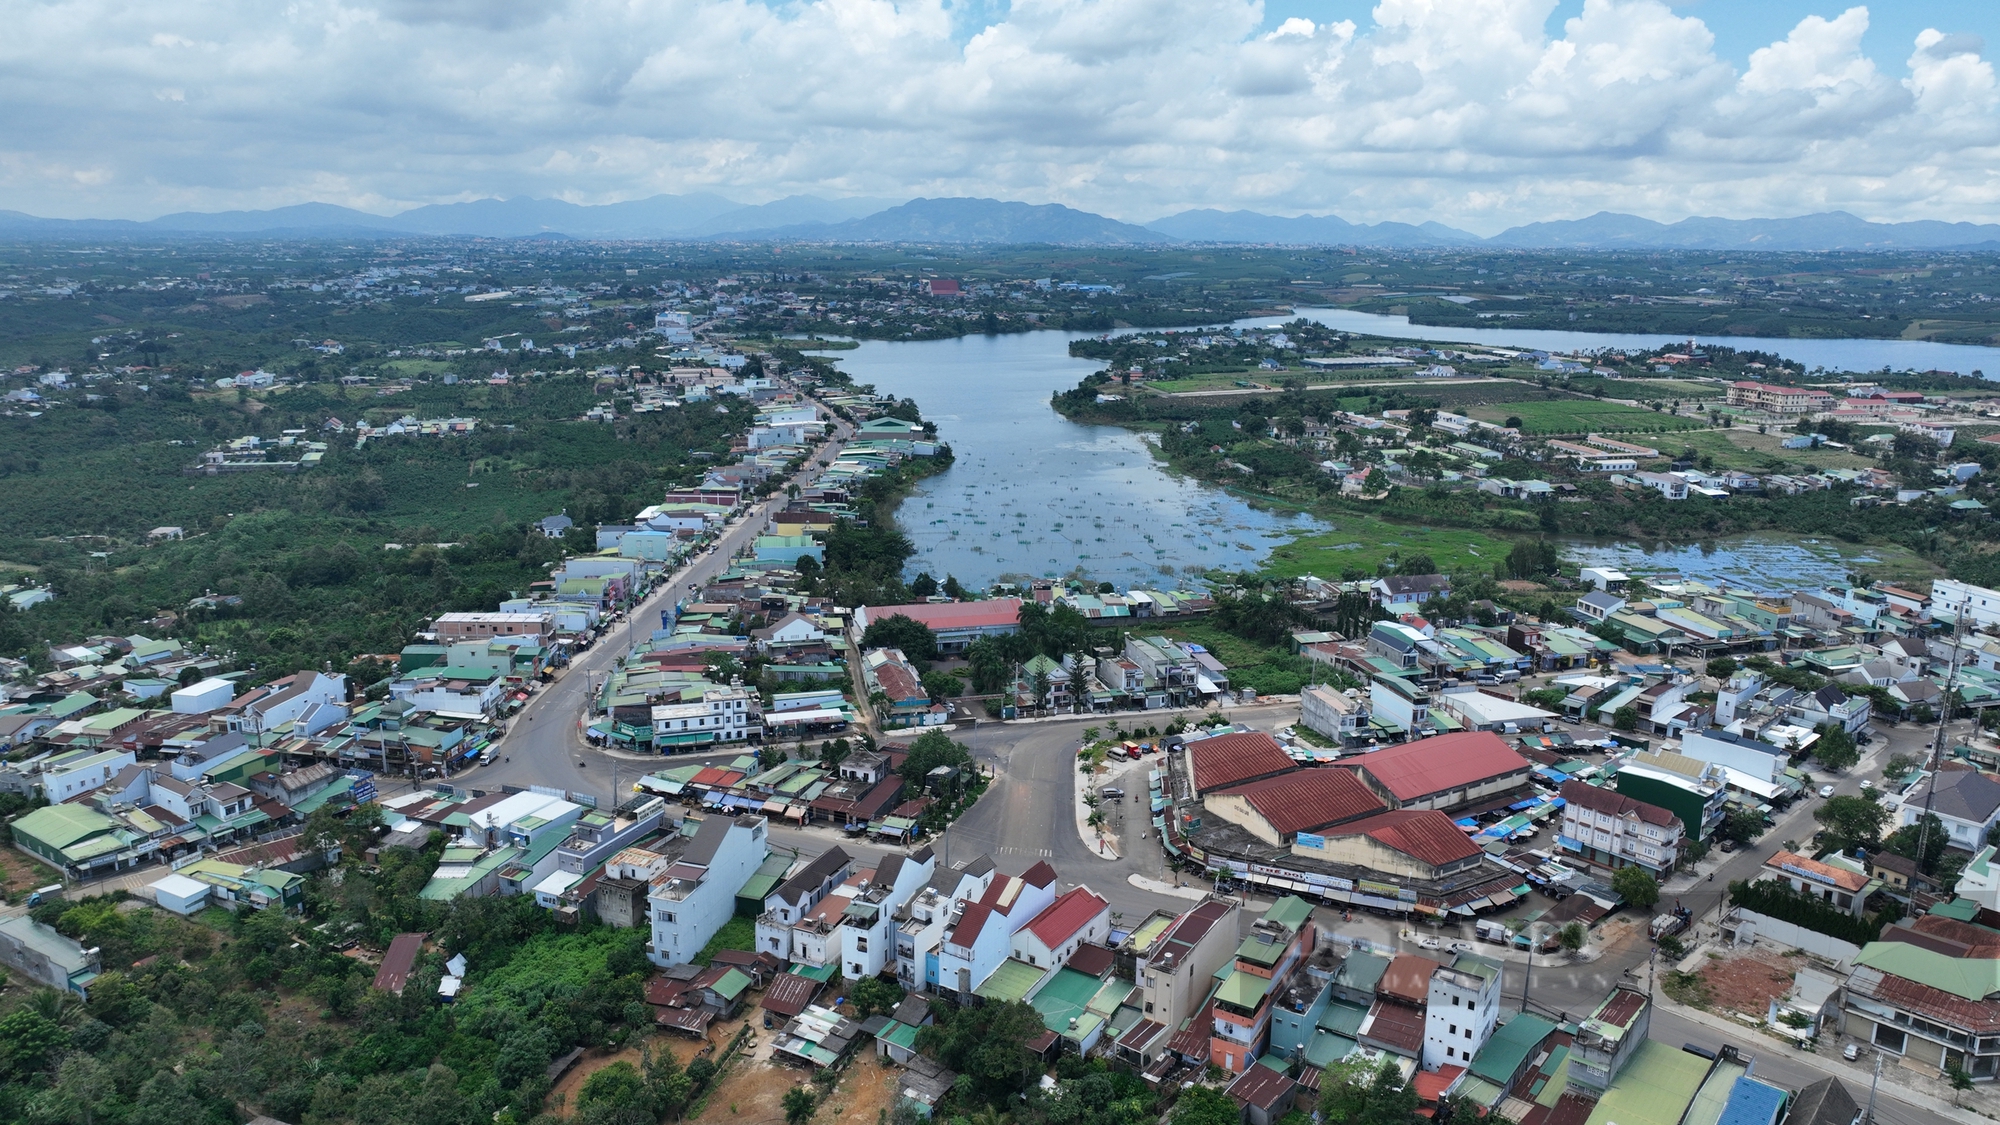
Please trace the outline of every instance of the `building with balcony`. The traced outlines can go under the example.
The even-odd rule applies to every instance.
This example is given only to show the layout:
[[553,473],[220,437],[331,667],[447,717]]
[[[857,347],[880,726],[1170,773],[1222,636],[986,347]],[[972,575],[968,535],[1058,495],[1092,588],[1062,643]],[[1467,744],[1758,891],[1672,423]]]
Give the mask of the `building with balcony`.
[[1431,1072],[1446,1066],[1468,1067],[1485,1046],[1497,1026],[1504,971],[1500,962],[1471,954],[1459,953],[1450,965],[1434,972],[1430,977],[1425,1016],[1424,1038],[1420,1065]]
[[1681,820],[1672,811],[1608,789],[1573,780],[1564,782],[1560,792],[1564,801],[1563,824],[1557,843],[1562,850],[1587,862],[1611,869],[1637,865],[1657,876],[1672,870],[1680,857],[1683,835]]
[[995,869],[990,857],[983,855],[972,861],[936,872],[928,885],[905,902],[896,919],[896,982],[908,992],[924,991],[935,988],[939,946],[946,931],[968,904],[983,897],[995,878]]
[[660,850],[670,861],[651,881],[648,902],[652,936],[646,951],[654,964],[666,967],[690,961],[734,914],[736,892],[758,871],[768,852],[768,825],[763,817],[731,818],[711,814],[694,825],[694,831]]
[[1273,1004],[1313,948],[1318,937],[1310,903],[1289,894],[1277,901],[1253,926],[1252,933],[1242,940],[1213,996],[1209,1051],[1210,1061],[1232,1074],[1240,1074],[1266,1052]]

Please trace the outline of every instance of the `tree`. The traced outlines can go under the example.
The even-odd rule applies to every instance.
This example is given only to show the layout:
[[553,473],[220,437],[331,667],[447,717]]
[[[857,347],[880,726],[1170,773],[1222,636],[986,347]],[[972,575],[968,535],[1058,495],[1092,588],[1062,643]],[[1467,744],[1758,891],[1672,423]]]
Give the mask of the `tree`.
[[966,595],[966,590],[955,576],[948,574],[942,585],[942,591],[946,596],[956,600],[962,600]]
[[783,1095],[782,1106],[787,1125],[801,1125],[812,1117],[817,1107],[817,1098],[811,1090],[802,1086],[794,1086]]
[[1241,1111],[1233,1099],[1222,1091],[1209,1086],[1195,1085],[1183,1091],[1176,1102],[1171,1118],[1171,1125],[1237,1125],[1241,1118]]
[[962,770],[970,767],[973,760],[967,747],[950,739],[943,731],[932,730],[918,737],[911,745],[910,751],[899,770],[909,784],[920,789],[924,784],[929,773],[940,766],[953,766]]
[[900,649],[906,657],[915,662],[928,662],[937,656],[936,635],[931,629],[906,615],[896,614],[870,624],[863,636],[862,646],[869,649],[891,647]]
[[1642,909],[1650,908],[1658,902],[1660,897],[1660,887],[1654,877],[1642,868],[1628,865],[1615,871],[1612,878],[1612,887],[1625,902]]
[[[1918,822],[1898,829],[1882,842],[1883,849],[1911,859],[1925,875],[1935,875],[1946,852],[1948,836],[1939,818],[1933,813],[1924,813]],[[1865,802],[1872,807],[1880,808],[1871,802]],[[1887,815],[1884,811],[1881,818],[1886,820]]]
[[922,673],[920,679],[922,687],[933,703],[939,703],[956,697],[963,693],[965,684],[956,674],[933,671]]
[[1417,576],[1438,574],[1438,570],[1434,561],[1428,554],[1417,554],[1401,558],[1396,568],[1396,574]]
[[1885,778],[1893,780],[1899,780],[1920,766],[1920,760],[1912,755],[1898,753],[1891,756],[1883,767],[1883,773]]
[[1705,671],[1708,676],[1720,680],[1728,680],[1740,667],[1734,658],[1727,656],[1721,656],[1708,661]]
[[1041,1014],[1020,1000],[963,1009],[942,1005],[932,1011],[938,1021],[919,1030],[918,1047],[968,1080],[970,1096],[994,1106],[1006,1103],[1034,1083],[1042,1069],[1038,1059],[1025,1048],[1028,1042],[1045,1032]]
[[1973,1079],[1970,1073],[1958,1065],[1950,1065],[1945,1068],[1945,1075],[1954,1092],[1953,1105],[1957,1106],[1963,1092],[1972,1088],[1973,1084]]
[[1872,800],[1863,797],[1842,795],[1828,799],[1813,811],[1814,819],[1822,825],[1831,844],[1844,853],[1858,847],[1874,848],[1889,817],[1888,811]]
[[856,981],[849,990],[849,996],[856,1008],[856,1018],[864,1020],[875,1014],[892,1012],[903,999],[904,989],[892,982],[875,977]]
[[1321,1083],[1320,1120],[1348,1125],[1411,1125],[1415,1120],[1420,1098],[1414,1088],[1405,1083],[1396,1067],[1385,1061],[1373,1066],[1359,1058],[1332,1063],[1324,1073]]
[[1573,921],[1561,928],[1559,935],[1560,946],[1566,952],[1573,954],[1582,950],[1587,940],[1587,929],[1579,922]]
[[1628,732],[1637,730],[1639,722],[1639,717],[1637,709],[1634,705],[1628,703],[1616,709],[1613,714],[1613,725],[1615,729]]
[[1829,770],[1844,771],[1854,766],[1859,761],[1859,751],[1851,735],[1838,723],[1829,722],[1820,725],[1818,729],[1820,737],[1813,747],[1813,757]]
[[910,584],[910,593],[920,599],[926,599],[936,595],[939,591],[939,583],[927,572],[920,572]]
[[1740,845],[1751,843],[1764,833],[1766,826],[1764,815],[1754,809],[1736,806],[1730,808],[1716,832],[1719,836],[1733,841]]

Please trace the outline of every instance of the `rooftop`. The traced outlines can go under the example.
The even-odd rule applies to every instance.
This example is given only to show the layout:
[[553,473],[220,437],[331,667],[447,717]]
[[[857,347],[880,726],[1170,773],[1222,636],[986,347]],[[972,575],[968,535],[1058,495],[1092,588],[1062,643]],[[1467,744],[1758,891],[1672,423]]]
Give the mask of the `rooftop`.
[[1298,767],[1271,735],[1261,732],[1249,732],[1219,735],[1185,743],[1196,793],[1203,793],[1291,771]]
[[1530,764],[1498,736],[1489,732],[1465,732],[1418,740],[1365,754],[1346,763],[1363,770],[1398,801],[1407,802],[1517,772],[1526,773]]
[[1296,770],[1224,790],[1219,795],[1243,797],[1280,835],[1308,832],[1384,810],[1384,804],[1352,771],[1330,768]]

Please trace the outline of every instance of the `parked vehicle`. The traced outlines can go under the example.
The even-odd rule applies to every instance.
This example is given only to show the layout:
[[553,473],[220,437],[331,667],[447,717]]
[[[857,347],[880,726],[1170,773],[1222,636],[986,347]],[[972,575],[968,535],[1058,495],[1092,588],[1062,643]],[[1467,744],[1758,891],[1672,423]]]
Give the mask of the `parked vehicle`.
[[1102,798],[1113,800],[1121,800],[1126,795],[1122,788],[1106,786],[1100,789],[1099,793]]
[[32,907],[53,899],[61,894],[64,886],[59,883],[44,886],[36,889],[28,896],[27,905]]
[[1822,799],[1829,798],[1835,793],[1835,787],[1831,784],[1827,784],[1820,787],[1818,794]]

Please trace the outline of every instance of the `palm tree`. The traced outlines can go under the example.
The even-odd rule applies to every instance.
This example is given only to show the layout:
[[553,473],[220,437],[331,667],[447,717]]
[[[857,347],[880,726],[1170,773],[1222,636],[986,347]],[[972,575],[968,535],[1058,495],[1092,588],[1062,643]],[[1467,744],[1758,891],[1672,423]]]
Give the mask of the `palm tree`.
[[73,1027],[80,1023],[84,1013],[81,1002],[73,994],[51,990],[45,990],[34,993],[28,1006],[44,1019],[63,1027]]

